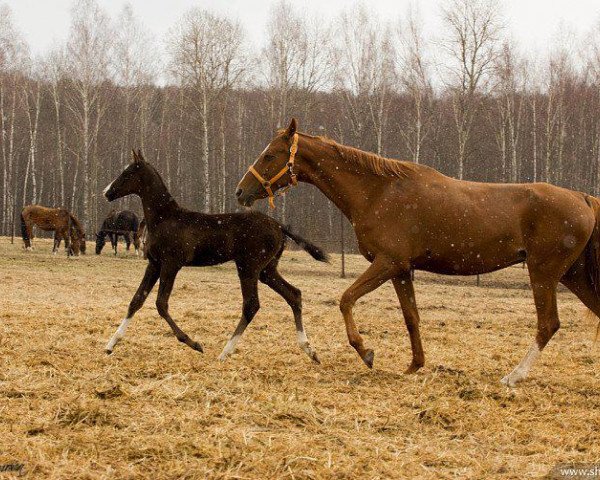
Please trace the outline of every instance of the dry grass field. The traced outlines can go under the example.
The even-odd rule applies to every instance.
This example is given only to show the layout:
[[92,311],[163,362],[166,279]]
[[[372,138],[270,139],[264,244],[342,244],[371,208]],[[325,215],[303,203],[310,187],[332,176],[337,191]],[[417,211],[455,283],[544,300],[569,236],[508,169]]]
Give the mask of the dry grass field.
[[[50,242],[37,240],[35,252],[24,253],[19,242],[0,237],[0,464],[23,462],[26,479],[193,479],[212,478],[267,479],[508,478],[541,478],[558,462],[591,462],[600,460],[600,346],[593,343],[595,320],[588,318],[582,305],[566,290],[558,295],[562,326],[525,383],[512,391],[498,382],[524,355],[535,332],[534,310],[525,270],[516,267],[484,277],[478,289],[473,278],[447,278],[417,272],[416,284],[427,363],[419,375],[402,375],[410,360],[410,346],[392,286],[388,284],[362,299],[355,309],[357,322],[375,353],[375,369],[368,370],[348,344],[337,301],[353,278],[339,279],[339,257],[330,266],[315,262],[302,252],[285,252],[280,271],[303,291],[306,330],[323,363],[315,366],[297,346],[291,311],[280,297],[261,285],[261,309],[239,344],[238,351],[225,364],[216,360],[240,316],[241,296],[233,266],[183,270],[177,278],[170,311],[183,330],[204,344],[204,356],[178,343],[154,308],[154,291],[111,357],[104,354],[105,343],[116,329],[141,278],[145,261],[123,252],[115,259],[107,249],[100,258],[92,254],[76,259],[50,255]],[[361,257],[349,258],[350,277],[366,267]],[[0,473],[0,480],[11,477],[11,473]]]

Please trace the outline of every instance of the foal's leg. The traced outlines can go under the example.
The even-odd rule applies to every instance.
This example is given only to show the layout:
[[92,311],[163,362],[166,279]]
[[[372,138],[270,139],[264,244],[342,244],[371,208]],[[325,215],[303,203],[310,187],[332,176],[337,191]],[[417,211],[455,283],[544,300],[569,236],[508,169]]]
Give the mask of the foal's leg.
[[530,272],[531,284],[538,318],[537,327],[537,334],[535,339],[526,355],[510,374],[504,377],[501,382],[508,386],[513,387],[519,382],[526,378],[532,366],[547,343],[560,327],[557,306],[557,302],[556,289],[559,282],[546,277],[536,270],[531,269],[536,267],[530,266]]
[[304,329],[302,318],[302,304],[301,291],[286,281],[277,270],[277,262],[266,267],[260,274],[260,280],[284,298],[293,311],[297,336],[297,342],[301,349],[315,362],[320,364],[320,360],[310,344]]
[[174,284],[175,278],[180,268],[179,266],[167,266],[163,265],[160,272],[160,281],[158,294],[156,302],[156,306],[159,314],[166,320],[178,340],[186,344],[191,348],[200,352],[204,352],[201,344],[193,340],[179,328],[168,312],[168,301]]
[[365,348],[362,338],[354,321],[352,311],[354,305],[359,298],[368,293],[374,290],[398,274],[398,267],[394,265],[390,259],[383,257],[376,257],[368,269],[343,293],[340,303],[340,309],[343,315],[350,345],[355,348],[360,357],[369,368],[372,368],[374,357],[374,353],[372,349]]
[[412,352],[412,360],[411,364],[405,372],[406,374],[414,373],[424,365],[424,353],[421,341],[419,329],[419,318],[411,275],[410,271],[401,274],[392,279],[393,284],[400,302],[407,329],[410,337]]
[[257,286],[258,281],[255,275],[242,275],[238,267],[238,273],[240,277],[241,288],[243,297],[243,306],[241,318],[237,326],[230,339],[227,343],[218,359],[224,361],[235,349],[235,347],[248,325],[252,320],[260,307]]
[[134,314],[141,308],[150,292],[154,286],[159,277],[160,271],[159,265],[152,262],[149,262],[142,280],[130,303],[127,315],[109,341],[106,347],[106,351],[108,354],[112,353],[113,348],[124,335],[128,325]]

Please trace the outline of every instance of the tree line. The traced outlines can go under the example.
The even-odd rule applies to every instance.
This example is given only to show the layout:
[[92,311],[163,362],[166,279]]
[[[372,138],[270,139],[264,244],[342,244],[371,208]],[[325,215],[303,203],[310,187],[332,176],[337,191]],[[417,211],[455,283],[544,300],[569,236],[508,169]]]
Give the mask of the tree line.
[[[299,11],[287,0],[272,4],[262,46],[249,44],[238,20],[194,7],[184,14],[163,39],[154,37],[127,4],[116,18],[111,18],[96,0],[74,0],[68,38],[41,57],[32,56],[26,41],[14,25],[8,5],[0,6],[0,103],[2,175],[0,186],[0,233],[10,235],[21,206],[36,203],[73,210],[91,234],[111,208],[100,192],[128,164],[131,148],[138,148],[157,167],[176,199],[184,206],[212,213],[238,210],[233,192],[239,179],[278,129],[286,125],[292,115],[298,119],[301,131],[328,137],[384,156],[426,164],[454,177],[478,181],[511,182],[544,181],[600,195],[600,25],[579,41],[565,34],[547,54],[536,58],[524,55],[519,45],[510,39],[499,3],[491,0],[446,0],[439,11],[444,29],[433,38],[425,33],[418,11],[410,8],[400,19],[384,20],[360,3],[327,21]],[[304,185],[278,200],[274,217],[331,250],[338,250],[342,220],[334,206],[313,187]],[[137,199],[123,199],[118,206],[141,211]],[[346,243],[353,241],[348,225]]]

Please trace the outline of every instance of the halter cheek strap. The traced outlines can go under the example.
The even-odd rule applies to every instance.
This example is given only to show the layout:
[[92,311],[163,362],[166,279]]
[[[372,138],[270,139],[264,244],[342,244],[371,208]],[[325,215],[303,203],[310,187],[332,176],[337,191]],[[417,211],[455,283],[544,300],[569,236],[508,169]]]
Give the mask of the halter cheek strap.
[[252,165],[248,169],[261,184],[269,196],[269,204],[272,209],[275,209],[274,197],[275,199],[275,194],[272,189],[272,185],[276,183],[282,176],[288,173],[290,177],[287,187],[286,185],[279,193],[282,194],[291,186],[297,186],[297,177],[293,170],[295,160],[295,156],[298,148],[298,135],[296,132],[293,137],[292,145],[290,147],[290,154],[289,159],[285,166],[274,176],[269,180],[264,179],[256,169]]

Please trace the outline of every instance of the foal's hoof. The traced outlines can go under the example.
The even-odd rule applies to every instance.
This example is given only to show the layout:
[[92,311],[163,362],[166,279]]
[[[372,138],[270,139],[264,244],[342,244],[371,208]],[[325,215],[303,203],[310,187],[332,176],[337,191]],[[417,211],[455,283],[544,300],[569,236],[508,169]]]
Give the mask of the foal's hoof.
[[365,354],[362,358],[362,359],[367,366],[371,369],[373,368],[374,356],[374,352],[372,349],[368,349],[365,353]]
[[202,345],[198,342],[193,342],[191,346],[193,349],[201,353],[204,353]]

